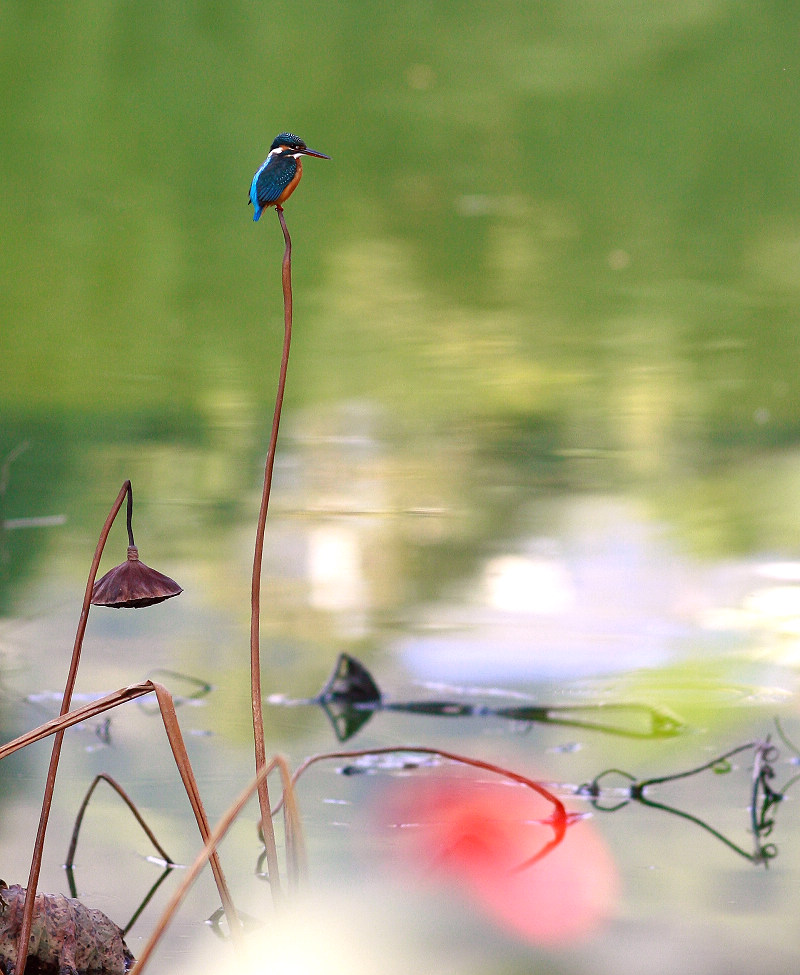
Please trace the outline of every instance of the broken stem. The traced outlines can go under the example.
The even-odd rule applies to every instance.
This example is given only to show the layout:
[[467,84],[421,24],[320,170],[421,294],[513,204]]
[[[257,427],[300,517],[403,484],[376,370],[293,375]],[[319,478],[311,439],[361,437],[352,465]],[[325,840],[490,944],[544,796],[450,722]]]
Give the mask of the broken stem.
[[[211,828],[203,806],[198,785],[194,775],[177,718],[172,697],[164,686],[152,681],[160,709],[162,720],[176,764],[189,800],[192,807],[203,842],[208,843],[211,833]],[[235,944],[239,944],[241,937],[241,925],[215,848],[208,858]]]

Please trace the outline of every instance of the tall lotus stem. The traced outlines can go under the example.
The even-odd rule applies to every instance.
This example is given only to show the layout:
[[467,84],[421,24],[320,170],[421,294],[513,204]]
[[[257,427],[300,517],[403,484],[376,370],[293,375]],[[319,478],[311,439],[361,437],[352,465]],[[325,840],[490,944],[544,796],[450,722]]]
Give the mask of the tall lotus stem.
[[282,207],[278,204],[276,208],[284,236],[285,248],[282,265],[282,280],[284,303],[284,337],[272,426],[266,461],[262,495],[256,534],[252,577],[250,646],[251,656],[251,690],[256,774],[259,778],[258,790],[262,835],[265,847],[270,884],[274,899],[279,898],[280,886],[278,860],[271,814],[267,777],[259,774],[266,765],[266,755],[260,671],[260,597],[264,539],[281,413],[285,390],[291,340],[292,322],[291,253],[291,240],[285,221]]

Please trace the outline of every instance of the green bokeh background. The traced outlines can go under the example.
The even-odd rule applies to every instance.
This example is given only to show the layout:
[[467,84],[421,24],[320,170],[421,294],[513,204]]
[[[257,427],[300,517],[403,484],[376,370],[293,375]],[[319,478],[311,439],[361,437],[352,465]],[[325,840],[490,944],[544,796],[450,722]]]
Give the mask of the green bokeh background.
[[[65,527],[0,532],[0,613],[45,616],[35,653],[68,642],[97,533],[124,478],[133,479],[142,556],[186,585],[178,616],[133,623],[133,655],[119,621],[93,620],[108,657],[88,680],[106,688],[136,678],[151,663],[202,672],[217,687],[216,729],[243,751],[248,740],[246,648],[249,558],[282,337],[281,232],[272,210],[254,225],[246,191],[275,134],[289,128],[333,160],[310,159],[285,213],[294,242],[294,337],[268,553],[264,632],[270,655],[270,689],[310,694],[342,648],[370,652],[407,626],[413,610],[452,595],[486,558],[533,534],[570,538],[552,512],[580,497],[621,497],[680,552],[712,566],[765,557],[793,561],[800,546],[800,182],[800,6],[775,0],[603,0],[371,4],[354,0],[200,3],[5,0],[0,6],[0,228],[0,460],[17,451],[0,480],[0,520],[65,514]],[[374,534],[366,561],[372,596],[359,642],[303,601],[301,581],[280,572],[287,515],[310,520],[339,488],[354,511],[363,496],[389,524]],[[743,721],[717,703],[742,676],[725,661],[704,661],[702,646],[692,664],[627,684],[651,692],[693,684],[687,717],[719,732]],[[279,746],[307,741],[314,718],[267,716]],[[22,678],[25,689],[58,684],[49,660]],[[662,904],[653,893],[652,912],[636,931],[657,942]],[[682,904],[686,873],[677,868],[667,883],[677,905]],[[735,953],[745,925],[720,910]],[[207,782],[220,765],[215,753],[199,760]],[[727,892],[725,866],[712,875]],[[2,714],[22,728],[30,717]]]
[[[258,399],[264,395],[279,314],[275,272],[280,241],[274,222],[251,227],[245,202],[249,180],[277,130],[289,126],[335,158],[332,164],[312,162],[289,213],[298,248],[295,271],[299,324],[294,404],[364,395],[405,408],[411,424],[501,412],[507,398],[519,414],[578,412],[609,410],[621,373],[651,369],[678,430],[704,443],[791,443],[797,434],[795,307],[798,245],[796,11],[788,4],[705,2],[613,3],[400,4],[395,10],[354,3],[2,5],[4,231],[2,401],[4,410],[123,417],[133,411],[199,413],[205,390],[229,369]],[[503,385],[503,395],[491,396],[491,379]],[[770,414],[760,430],[754,413]]]

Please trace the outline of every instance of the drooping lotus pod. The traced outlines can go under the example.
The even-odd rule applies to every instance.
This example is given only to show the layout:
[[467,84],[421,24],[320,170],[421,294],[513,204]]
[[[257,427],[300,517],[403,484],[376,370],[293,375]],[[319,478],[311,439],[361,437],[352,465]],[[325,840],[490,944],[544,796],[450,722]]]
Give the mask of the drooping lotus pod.
[[140,608],[158,603],[181,593],[182,589],[174,580],[141,562],[136,546],[130,545],[127,551],[127,561],[113,568],[94,584],[91,604],[116,608]]

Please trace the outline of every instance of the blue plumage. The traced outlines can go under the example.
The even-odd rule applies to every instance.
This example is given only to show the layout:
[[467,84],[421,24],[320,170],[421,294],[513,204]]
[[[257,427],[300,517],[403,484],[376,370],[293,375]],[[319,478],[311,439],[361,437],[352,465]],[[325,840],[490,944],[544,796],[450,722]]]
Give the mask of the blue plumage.
[[249,201],[255,208],[254,221],[258,220],[264,208],[273,205],[280,209],[282,204],[291,195],[302,177],[302,163],[300,157],[306,155],[329,159],[325,154],[309,149],[301,139],[292,133],[282,132],[272,143],[268,157],[254,175],[249,192]]
[[293,156],[271,152],[267,159],[255,174],[250,189],[250,200],[255,208],[254,221],[258,220],[264,208],[277,201],[296,174],[298,162]]

